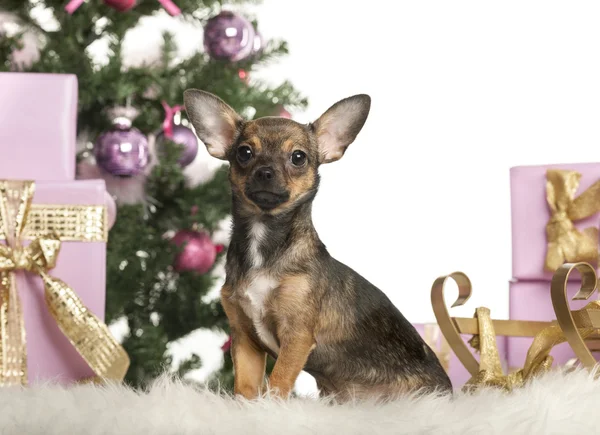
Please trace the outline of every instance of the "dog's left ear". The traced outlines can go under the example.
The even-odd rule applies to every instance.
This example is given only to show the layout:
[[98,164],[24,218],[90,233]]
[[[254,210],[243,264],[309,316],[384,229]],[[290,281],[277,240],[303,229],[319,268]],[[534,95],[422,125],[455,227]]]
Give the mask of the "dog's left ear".
[[312,125],[317,137],[319,151],[321,158],[320,163],[329,163],[340,159],[344,154],[347,148],[354,140],[364,125],[370,110],[371,99],[368,95],[360,94],[341,100],[333,105],[322,115]]
[[187,114],[195,129],[197,135],[205,145],[210,155],[219,159],[226,160],[228,151],[239,135],[240,127],[243,121],[241,117],[228,105],[218,97],[210,93],[194,89],[189,89],[184,92],[184,102]]

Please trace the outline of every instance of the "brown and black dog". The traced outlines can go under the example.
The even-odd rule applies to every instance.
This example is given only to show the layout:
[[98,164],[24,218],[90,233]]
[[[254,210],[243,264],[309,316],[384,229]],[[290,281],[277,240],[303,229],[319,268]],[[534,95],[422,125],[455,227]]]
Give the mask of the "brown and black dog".
[[264,392],[266,357],[268,353],[277,360],[266,386],[284,398],[289,395],[301,370],[313,375],[322,394],[333,394],[339,400],[373,397],[388,399],[416,390],[450,392],[451,383],[435,354],[421,338],[415,329],[381,291],[353,270],[331,257],[316,232],[311,217],[311,209],[319,184],[318,166],[340,159],[364,125],[370,109],[370,96],[358,95],[340,101],[331,107],[314,123],[303,125],[286,118],[266,117],[246,122],[221,99],[207,92],[191,89],[184,93],[185,107],[196,132],[212,156],[229,162],[233,204],[233,225],[226,265],[226,280],[221,293],[221,299],[231,327],[235,393],[251,399]]

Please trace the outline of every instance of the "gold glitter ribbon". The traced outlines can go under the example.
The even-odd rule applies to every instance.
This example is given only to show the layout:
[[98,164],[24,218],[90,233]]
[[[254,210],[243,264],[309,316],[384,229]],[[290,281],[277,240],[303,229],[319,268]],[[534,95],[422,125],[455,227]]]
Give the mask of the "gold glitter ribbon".
[[556,271],[563,263],[587,262],[596,267],[598,263],[598,227],[587,228],[581,232],[575,228],[573,222],[586,218],[600,211],[600,181],[596,182],[575,199],[575,194],[579,186],[581,174],[575,171],[551,169],[547,171],[546,198],[552,215],[546,226],[547,242],[547,252],[545,262],[545,269],[552,272]]
[[501,365],[493,323],[490,317],[490,310],[484,307],[476,308],[476,316],[479,328],[479,334],[473,337],[470,341],[471,346],[480,352],[479,372],[466,383],[462,390],[468,391],[480,386],[489,386],[501,388],[508,391],[521,387],[530,379],[549,370],[552,365],[553,359],[549,354],[554,346],[565,341],[565,337],[558,325],[549,326],[536,335],[530,348],[523,368],[514,372],[505,375]]
[[449,372],[450,359],[451,355],[450,350],[450,345],[441,332],[439,325],[435,324],[424,324],[424,336],[423,338],[425,342],[433,351],[439,360],[442,366],[447,373]]
[[[44,212],[44,206],[36,207],[37,212],[32,218],[30,214],[35,185],[33,181],[12,181],[0,180],[0,226],[6,245],[0,245],[0,386],[27,385],[26,335],[20,300],[14,272],[25,271],[38,275],[43,281],[47,307],[60,329],[97,376],[97,380],[122,380],[129,366],[129,357],[123,348],[112,336],[107,326],[86,308],[73,290],[61,280],[47,274],[55,266],[63,236],[69,240],[87,241],[106,240],[105,213],[99,207],[73,206],[52,206]],[[24,234],[35,234],[36,238],[25,248],[22,244]]]

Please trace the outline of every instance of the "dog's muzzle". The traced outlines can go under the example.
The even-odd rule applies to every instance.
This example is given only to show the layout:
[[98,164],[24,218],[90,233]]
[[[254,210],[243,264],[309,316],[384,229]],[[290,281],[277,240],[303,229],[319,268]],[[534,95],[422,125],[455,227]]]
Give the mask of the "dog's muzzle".
[[284,192],[278,193],[267,191],[262,191],[258,191],[248,192],[247,194],[248,198],[262,209],[265,210],[271,210],[284,203],[289,199],[289,192]]

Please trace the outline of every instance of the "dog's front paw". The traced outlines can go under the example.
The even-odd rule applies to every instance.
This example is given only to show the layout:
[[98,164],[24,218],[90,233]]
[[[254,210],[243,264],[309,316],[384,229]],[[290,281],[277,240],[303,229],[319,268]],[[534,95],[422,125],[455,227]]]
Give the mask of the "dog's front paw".
[[260,395],[260,391],[256,388],[250,385],[243,385],[237,386],[234,390],[234,395],[238,398],[242,398],[248,400],[252,400],[258,398]]
[[277,382],[270,382],[269,385],[268,392],[269,396],[281,399],[286,400],[290,397],[292,390],[293,386],[291,386]]

